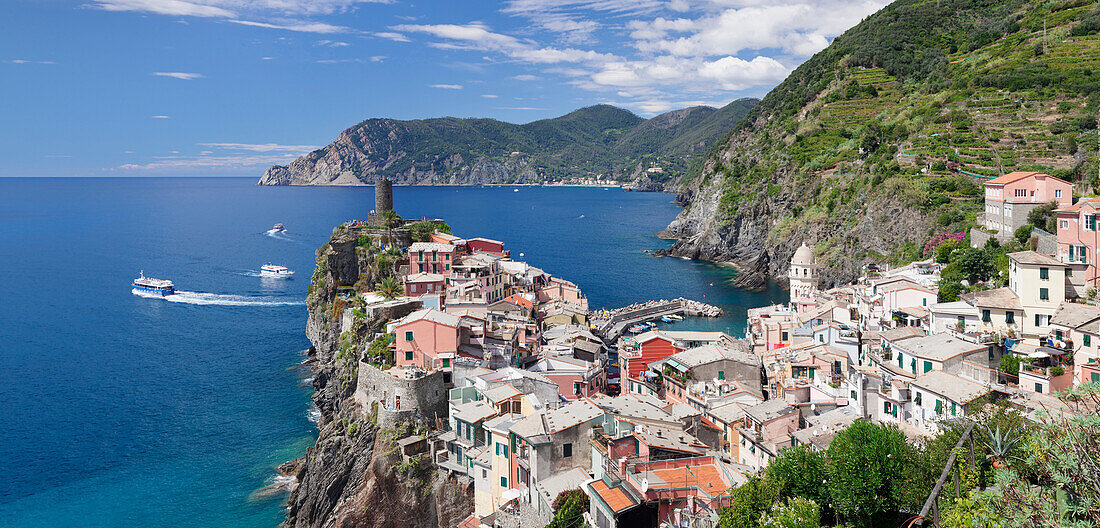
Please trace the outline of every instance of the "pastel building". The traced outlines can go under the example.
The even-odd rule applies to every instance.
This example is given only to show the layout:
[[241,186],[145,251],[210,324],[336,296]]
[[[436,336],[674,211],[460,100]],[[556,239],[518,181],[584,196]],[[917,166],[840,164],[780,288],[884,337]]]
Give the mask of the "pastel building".
[[432,242],[415,242],[408,249],[409,273],[423,273],[438,274],[448,277],[457,258],[457,248],[451,244]]
[[1097,219],[1100,214],[1100,197],[1081,200],[1072,206],[1064,206],[1056,210],[1057,224],[1058,259],[1067,266],[1067,271],[1078,276],[1071,275],[1072,282],[1081,284],[1082,290],[1086,287],[1095,287],[1100,275],[1096,265],[1097,249],[1100,244],[1100,231],[1097,226]]
[[1052,176],[1035,172],[1013,172],[985,182],[985,228],[998,232],[998,238],[1006,239],[1012,235],[1016,229],[1027,223],[1027,215],[1033,209],[1045,203],[1055,201],[1061,206],[1068,206],[1072,204],[1073,185],[1068,182]]
[[425,370],[442,370],[449,371],[452,367],[452,362],[459,350],[461,333],[460,328],[461,318],[438,310],[429,308],[414,312],[397,322],[394,327],[396,335],[395,344],[396,348],[395,361],[399,367],[416,367]]
[[1072,385],[1076,386],[1087,383],[1100,383],[1100,308],[1089,305],[1065,302],[1061,305],[1051,320],[1051,338],[1073,352],[1073,367],[1065,366],[1064,370],[1072,370]]

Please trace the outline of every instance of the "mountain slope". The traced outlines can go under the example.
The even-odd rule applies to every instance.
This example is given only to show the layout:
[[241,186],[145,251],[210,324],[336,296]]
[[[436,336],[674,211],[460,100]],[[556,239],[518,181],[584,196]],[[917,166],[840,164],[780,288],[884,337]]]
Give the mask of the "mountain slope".
[[442,118],[406,121],[380,118],[368,119],[342,132],[332,144],[308,154],[286,166],[272,166],[258,182],[262,185],[345,185],[372,184],[384,175],[399,184],[476,184],[551,181],[602,174],[608,177],[636,179],[652,166],[662,166],[659,181],[667,181],[670,175],[683,173],[692,162],[698,162],[709,147],[738,122],[756,101],[742,98],[722,108],[697,107],[674,111],[646,120],[626,110],[603,104],[584,108],[563,116],[519,125],[488,119]]
[[1096,1],[1044,2],[973,0],[899,0],[859,23],[797,69],[766,96],[712,152],[700,172],[685,178],[681,200],[687,207],[663,234],[678,239],[669,254],[732,262],[743,268],[738,282],[752,287],[785,273],[793,250],[806,240],[824,265],[825,286],[854,279],[863,263],[875,261],[905,262],[921,258],[924,244],[935,232],[968,230],[982,206],[982,178],[1021,169],[1046,171],[1093,189],[1096,185],[1096,126],[1100,95],[1100,6]]

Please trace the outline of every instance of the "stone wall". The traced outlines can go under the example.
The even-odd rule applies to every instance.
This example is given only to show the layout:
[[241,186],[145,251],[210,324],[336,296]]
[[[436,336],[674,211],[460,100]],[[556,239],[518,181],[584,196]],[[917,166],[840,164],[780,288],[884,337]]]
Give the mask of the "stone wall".
[[[371,409],[373,402],[380,402],[378,409],[380,422],[386,414],[386,419],[397,420],[421,417],[431,419],[446,418],[448,407],[448,391],[443,379],[443,373],[438,371],[425,374],[413,379],[398,377],[364,362],[359,363],[357,387],[354,396],[356,401],[362,409]],[[400,376],[401,369],[392,369]]]

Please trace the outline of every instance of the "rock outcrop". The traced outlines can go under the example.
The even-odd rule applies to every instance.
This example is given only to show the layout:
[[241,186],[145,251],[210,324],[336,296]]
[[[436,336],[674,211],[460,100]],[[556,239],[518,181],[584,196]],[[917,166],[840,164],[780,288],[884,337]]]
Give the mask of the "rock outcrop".
[[314,373],[314,401],[320,412],[318,439],[302,458],[283,467],[295,472],[296,482],[288,498],[285,526],[297,528],[379,527],[453,528],[473,510],[472,482],[463,479],[444,476],[436,470],[428,456],[411,463],[403,460],[395,441],[411,431],[379,429],[370,410],[360,408],[353,397],[356,387],[358,363],[369,338],[382,329],[386,320],[384,315],[358,322],[341,334],[341,317],[345,302],[337,296],[338,287],[373,283],[393,273],[393,268],[379,264],[379,255],[362,242],[362,237],[378,237],[382,233],[367,226],[345,226],[337,227],[331,240],[317,251],[317,268],[312,279],[307,300],[308,314],[306,333],[312,344],[310,351]]

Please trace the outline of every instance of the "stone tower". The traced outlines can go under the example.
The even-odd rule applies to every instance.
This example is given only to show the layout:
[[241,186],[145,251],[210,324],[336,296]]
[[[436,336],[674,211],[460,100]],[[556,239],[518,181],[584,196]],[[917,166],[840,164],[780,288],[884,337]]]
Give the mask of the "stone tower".
[[790,296],[792,300],[802,297],[808,297],[817,291],[817,273],[818,265],[812,249],[803,243],[795,252],[791,262],[789,274],[790,290]]
[[375,213],[380,215],[393,210],[393,201],[392,180],[382,177],[375,185]]

